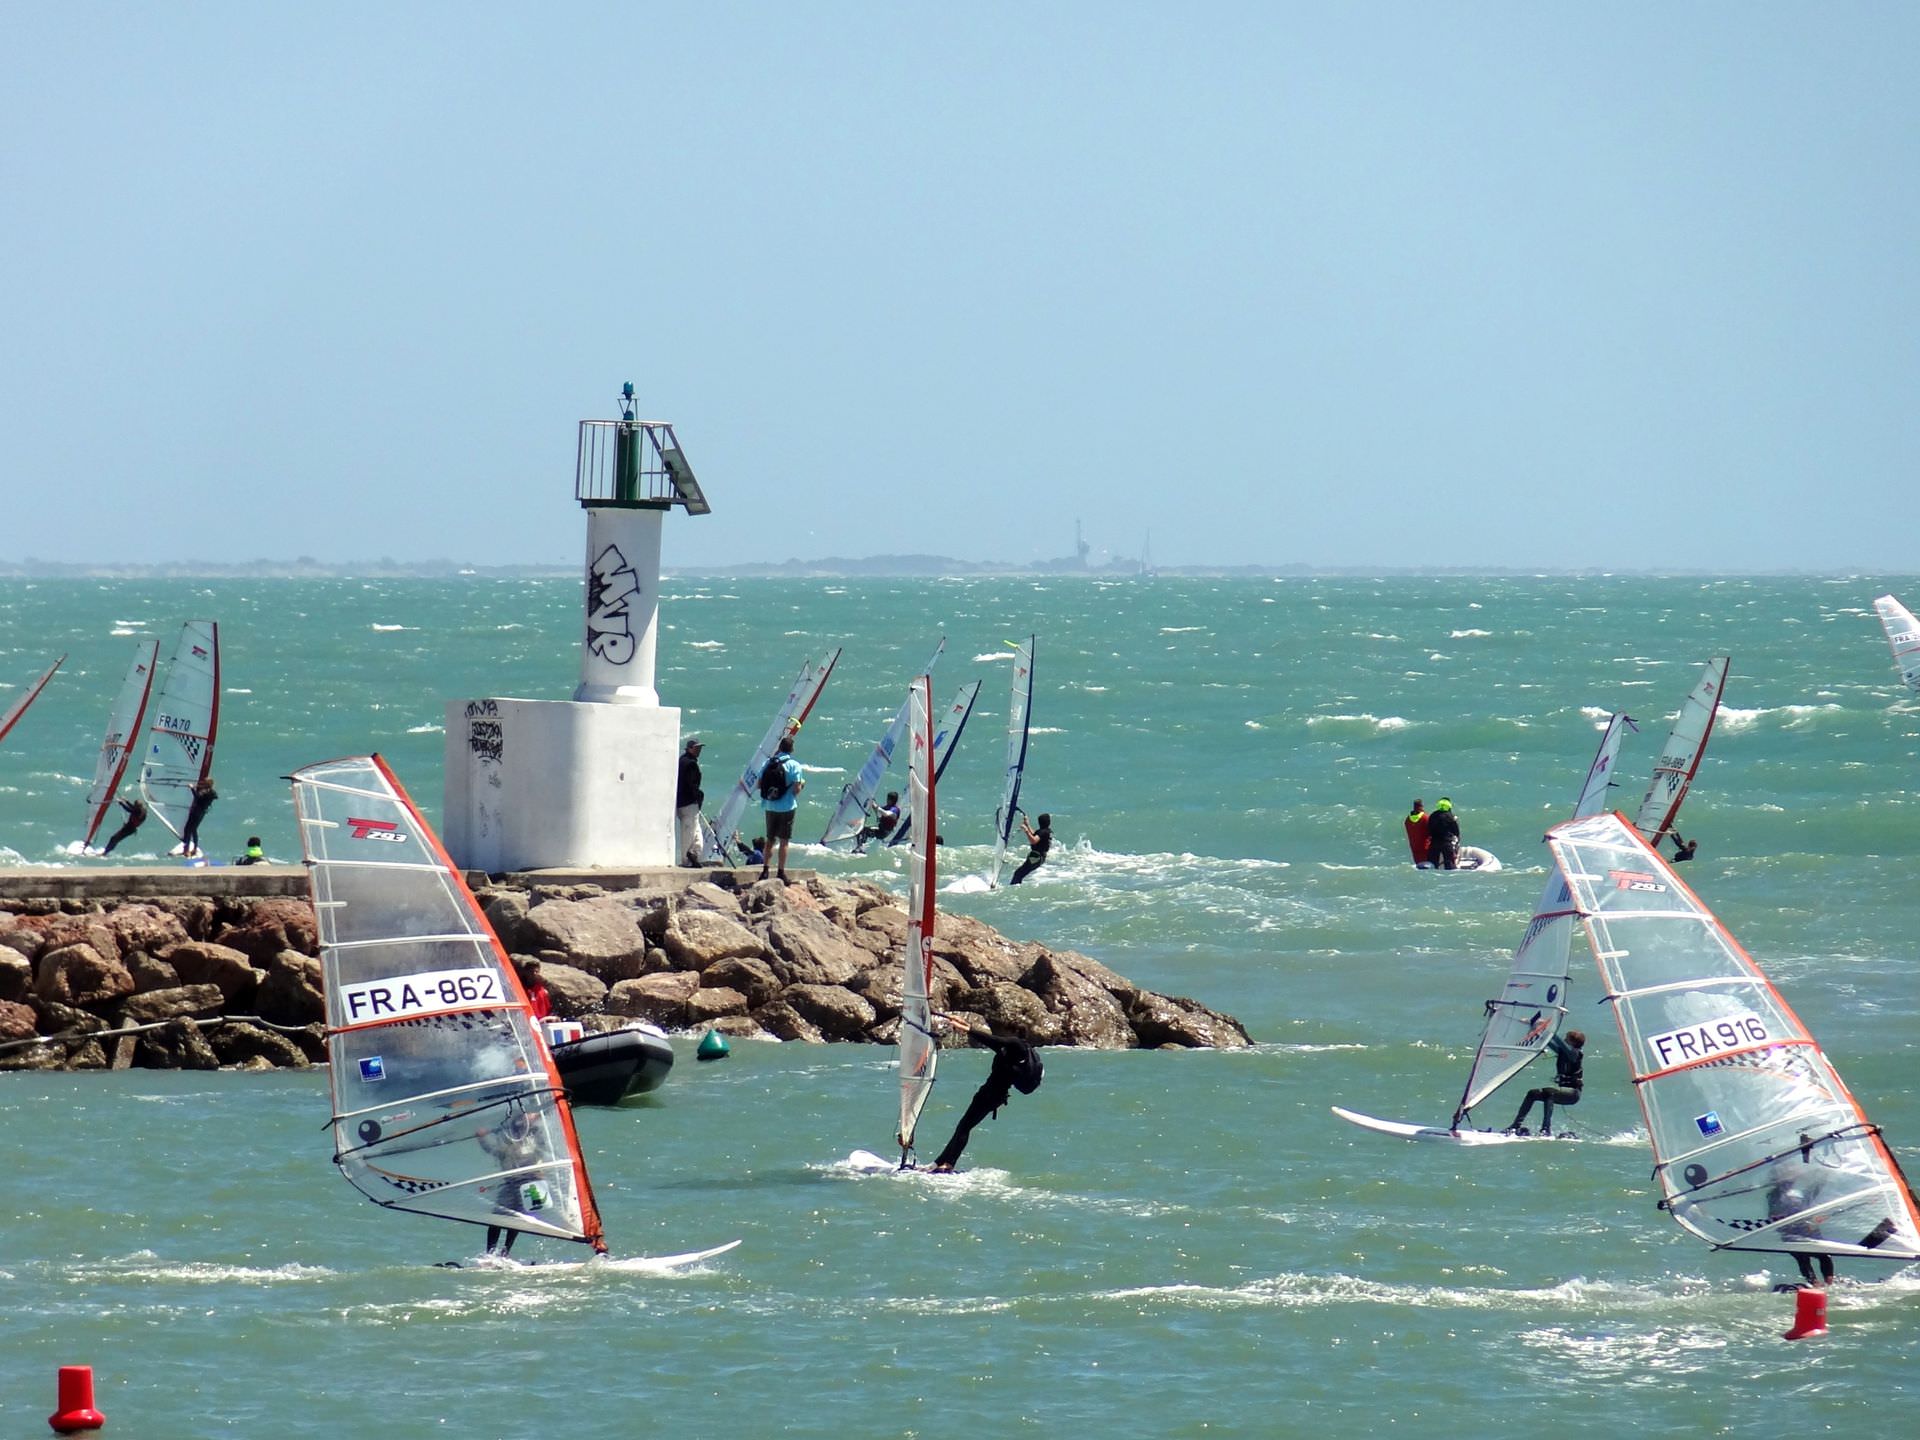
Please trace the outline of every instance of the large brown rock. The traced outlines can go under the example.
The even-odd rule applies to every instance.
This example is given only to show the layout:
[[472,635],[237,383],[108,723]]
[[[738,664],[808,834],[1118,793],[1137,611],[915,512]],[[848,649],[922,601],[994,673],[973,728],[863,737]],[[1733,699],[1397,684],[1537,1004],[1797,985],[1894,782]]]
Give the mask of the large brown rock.
[[139,1025],[187,1017],[202,1018],[221,1014],[224,1004],[224,994],[216,984],[194,984],[136,994],[125,1000],[118,1017],[121,1025]]
[[134,1063],[142,1068],[165,1069],[214,1070],[219,1068],[220,1060],[195,1024],[185,1019],[174,1019],[158,1030],[139,1035]]
[[237,1066],[261,1062],[273,1067],[304,1068],[311,1062],[296,1041],[274,1031],[244,1022],[233,1021],[210,1029],[207,1033],[209,1044],[222,1065]]
[[126,955],[123,960],[134,980],[136,993],[171,988],[180,984],[180,977],[173,967],[142,951],[135,951]]
[[1021,978],[1021,984],[1034,993],[1056,1020],[1065,1043],[1102,1049],[1125,1049],[1135,1047],[1135,1035],[1121,1000],[1058,955],[1043,951]]
[[736,919],[744,913],[737,894],[709,881],[700,881],[688,886],[682,894],[683,902],[689,906],[713,910]]
[[619,982],[608,993],[606,1007],[607,1013],[648,1020],[663,1026],[680,1027],[686,1023],[687,1002],[699,985],[700,976],[693,972],[668,972]]
[[685,1003],[685,1022],[690,1029],[706,1026],[723,1017],[746,1014],[750,1007],[747,996],[733,988],[721,986],[702,988],[694,992]]
[[103,915],[104,925],[114,936],[123,962],[136,951],[156,955],[169,946],[192,939],[180,917],[155,904],[144,902],[120,906]]
[[102,1009],[133,993],[134,983],[130,973],[117,957],[105,958],[90,942],[80,941],[67,944],[43,954],[38,965],[35,984],[35,994],[48,1001],[90,1010]]
[[731,1015],[717,1018],[707,1027],[726,1037],[755,1040],[774,1040],[779,1038],[770,1034],[748,1015]]
[[873,1005],[857,994],[837,985],[798,984],[788,987],[782,997],[788,1006],[817,1029],[823,1038],[832,1041],[850,1041],[864,1038],[866,1031],[875,1023],[876,1013]]
[[85,1035],[108,1028],[108,1022],[99,1015],[59,1001],[45,999],[36,994],[29,1002],[36,1015],[38,1032],[45,1036]]
[[818,1029],[782,998],[760,1008],[750,1017],[763,1030],[781,1041],[801,1041],[807,1043],[822,1043],[823,1037]]
[[478,892],[476,897],[489,924],[503,945],[511,951],[527,949],[525,923],[531,903],[527,894],[519,890],[503,887]]
[[614,897],[600,896],[583,900],[555,898],[540,902],[529,910],[522,929],[525,947],[536,952],[551,950],[564,953],[567,962],[603,980],[615,963],[644,954],[645,942],[632,908]]
[[120,954],[119,943],[97,914],[54,914],[22,916],[18,926],[9,933],[7,943],[36,962],[54,951],[76,943],[87,943],[103,958],[118,961]]
[[548,989],[555,1017],[575,1018],[601,1010],[608,993],[608,986],[600,979],[571,965],[542,962],[542,977]]
[[[246,901],[237,922],[219,930],[213,937],[222,945],[242,952],[253,965],[263,966],[284,949],[315,956],[318,950],[317,932],[312,905],[307,901],[286,896]],[[163,951],[160,958],[170,958]]]
[[300,1026],[323,1022],[325,1018],[322,963],[319,959],[289,950],[276,955],[267,965],[255,999],[255,1006],[261,1018],[279,1025]]
[[[856,929],[868,931],[883,938],[885,947],[896,952],[904,942],[908,922],[905,912],[897,904],[881,906],[871,906],[857,914]],[[936,921],[936,931],[940,928]]]
[[0,944],[0,1001],[23,1003],[33,988],[33,964],[28,957],[10,946]]
[[759,937],[736,919],[711,909],[674,906],[670,914],[661,941],[662,947],[680,969],[703,970],[717,962],[734,958],[763,956],[767,951]]
[[143,904],[171,915],[179,921],[185,932],[185,938],[203,940],[211,938],[216,926],[218,908],[210,898],[197,896],[149,897]]
[[1128,1015],[1140,1044],[1151,1049],[1167,1045],[1195,1048],[1246,1048],[1251,1042],[1244,1029],[1236,1020],[1189,999],[1163,996],[1140,990],[1128,1005]]
[[1011,981],[992,980],[987,983],[953,995],[950,1002],[956,1010],[980,1016],[996,1033],[1016,1035],[1035,1044],[1052,1044],[1061,1038],[1063,1029],[1060,1018],[1050,1011],[1038,996]]
[[1049,952],[1057,963],[1094,983],[1125,1003],[1141,991],[1139,986],[1100,962],[1078,952],[1068,951]]
[[[882,1021],[898,1017],[900,1010],[903,975],[897,950],[895,955],[879,960],[848,986],[871,1003]],[[935,954],[932,981],[929,988],[930,1003],[936,1012],[948,1009],[954,995],[971,988],[951,962]]]
[[37,1017],[31,1006],[9,1000],[0,1000],[0,1042],[28,1040],[37,1033]]
[[260,981],[249,952],[212,942],[185,941],[169,947],[157,957],[173,968],[182,983],[189,985],[212,984],[220,988],[230,1010],[245,1011],[253,1007]]
[[869,954],[855,946],[837,928],[817,914],[787,911],[775,913],[766,924],[765,935],[774,956],[774,971],[787,984],[814,984],[845,985],[872,964]]
[[745,996],[750,1007],[756,1007],[775,999],[782,987],[771,965],[763,959],[751,957],[736,957],[719,961],[703,969],[700,982],[703,987],[728,988],[738,991]]
[[935,954],[951,961],[969,983],[978,986],[995,980],[1017,982],[1032,962],[1030,947],[1015,945],[978,920],[966,916],[941,914],[936,921]]

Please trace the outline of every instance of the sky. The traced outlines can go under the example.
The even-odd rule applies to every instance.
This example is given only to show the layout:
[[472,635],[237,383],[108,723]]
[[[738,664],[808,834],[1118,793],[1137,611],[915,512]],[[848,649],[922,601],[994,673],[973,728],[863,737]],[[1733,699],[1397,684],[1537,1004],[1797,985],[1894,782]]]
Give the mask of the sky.
[[1909,481],[1920,466],[1920,86],[1912,82],[1920,9],[1906,4],[971,4],[413,4],[117,6],[8,0],[0,94],[0,558],[112,562],[317,558],[575,564],[585,541],[572,487],[576,422],[611,417],[629,379],[647,417],[672,420],[714,512],[667,519],[669,567],[904,552],[1023,562],[1071,553],[1076,519],[1097,554],[1190,564],[1912,571]]

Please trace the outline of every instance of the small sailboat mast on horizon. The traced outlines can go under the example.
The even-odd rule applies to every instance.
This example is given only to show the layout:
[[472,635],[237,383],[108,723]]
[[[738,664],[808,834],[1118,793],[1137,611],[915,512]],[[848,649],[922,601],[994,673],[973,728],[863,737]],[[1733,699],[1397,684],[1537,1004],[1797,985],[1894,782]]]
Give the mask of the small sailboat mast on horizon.
[[38,697],[68,657],[63,653],[31,684],[23,695],[0,718],[0,741],[4,739]]

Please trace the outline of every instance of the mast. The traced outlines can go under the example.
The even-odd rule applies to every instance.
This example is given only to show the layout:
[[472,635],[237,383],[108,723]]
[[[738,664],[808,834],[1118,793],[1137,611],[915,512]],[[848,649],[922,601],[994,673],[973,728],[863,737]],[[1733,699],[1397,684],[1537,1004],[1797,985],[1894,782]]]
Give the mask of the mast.
[[910,1165],[918,1119],[934,1084],[937,1058],[931,1003],[936,892],[936,822],[930,677],[922,674],[911,683],[909,694],[909,798],[912,809],[910,824],[908,923],[902,954],[902,1000],[898,1041],[900,1085],[899,1127],[897,1135],[903,1169]]

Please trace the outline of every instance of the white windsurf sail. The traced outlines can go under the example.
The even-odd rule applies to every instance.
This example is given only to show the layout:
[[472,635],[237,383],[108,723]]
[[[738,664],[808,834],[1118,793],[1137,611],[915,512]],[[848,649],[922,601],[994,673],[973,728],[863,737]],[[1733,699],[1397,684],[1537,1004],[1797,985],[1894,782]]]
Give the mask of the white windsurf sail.
[[[909,720],[908,703],[904,703],[855,777],[844,786],[820,843],[829,845],[855,837],[864,825],[867,806],[877,792],[882,778],[890,766],[892,757],[907,729]],[[947,645],[943,636],[921,673],[930,675]]]
[[23,696],[0,717],[0,741],[6,736],[37,698],[68,656],[62,653],[38,678],[28,689]]
[[1764,974],[1716,918],[1620,814],[1567,822],[1549,832],[1550,847],[1588,936],[1618,1022],[1649,1135],[1664,1208],[1680,1225],[1719,1249],[1853,1256],[1898,1264],[1920,1259],[1920,1211],[1885,1143],[1808,1031]]
[[[981,681],[970,681],[957,692],[935,732],[934,741],[934,777],[936,784],[943,778],[948,763],[971,714],[981,688]],[[911,802],[905,807],[899,824],[885,842],[889,846],[897,845],[908,838],[912,821]]]
[[219,635],[217,621],[189,621],[183,625],[148,727],[140,775],[140,790],[153,815],[177,837],[184,831],[195,785],[210,775],[218,726],[221,691]]
[[908,924],[903,950],[903,976],[898,1048],[900,1087],[899,1126],[897,1136],[903,1169],[911,1162],[918,1119],[934,1083],[937,1058],[931,1003],[936,894],[935,793],[930,677],[923,675],[912,681],[909,696],[909,787],[910,821]]
[[1649,788],[1635,820],[1636,829],[1651,843],[1657,845],[1673,826],[1699,766],[1721,703],[1731,657],[1710,659],[1681,708],[1654,769]]
[[376,754],[303,767],[291,779],[322,949],[335,1161],[348,1182],[383,1207],[606,1247],[569,1107],[547,1046],[538,1033],[516,972],[445,850],[384,761]]
[[157,666],[157,641],[138,641],[135,652],[114,705],[96,763],[96,772],[87,797],[88,821],[82,845],[90,847],[113,802],[132,753],[139,738]]
[[755,752],[729,792],[710,828],[718,844],[712,844],[703,858],[712,863],[728,859],[742,815],[757,798],[757,785],[761,772],[783,738],[801,726],[811,713],[843,652],[838,647],[818,660],[807,662],[781,704]]
[[1892,651],[1894,661],[1904,683],[1909,689],[1920,691],[1920,621],[1891,594],[1876,598],[1874,604]]
[[993,888],[999,887],[1011,837],[1020,814],[1018,803],[1028,751],[1032,689],[1032,670],[1037,638],[1031,636],[1024,646],[1017,645],[1010,687],[1007,751],[1003,800],[995,818],[995,850],[990,879]]
[[[1512,959],[1509,975],[1500,996],[1486,1002],[1486,1023],[1452,1126],[1456,1132],[1471,1122],[1471,1111],[1547,1050],[1549,1038],[1557,1034],[1567,1012],[1566,1001],[1575,913],[1564,881],[1556,874],[1550,876]],[[1574,818],[1596,814],[1605,807],[1622,739],[1635,722],[1618,712],[1610,718],[1573,810]]]

